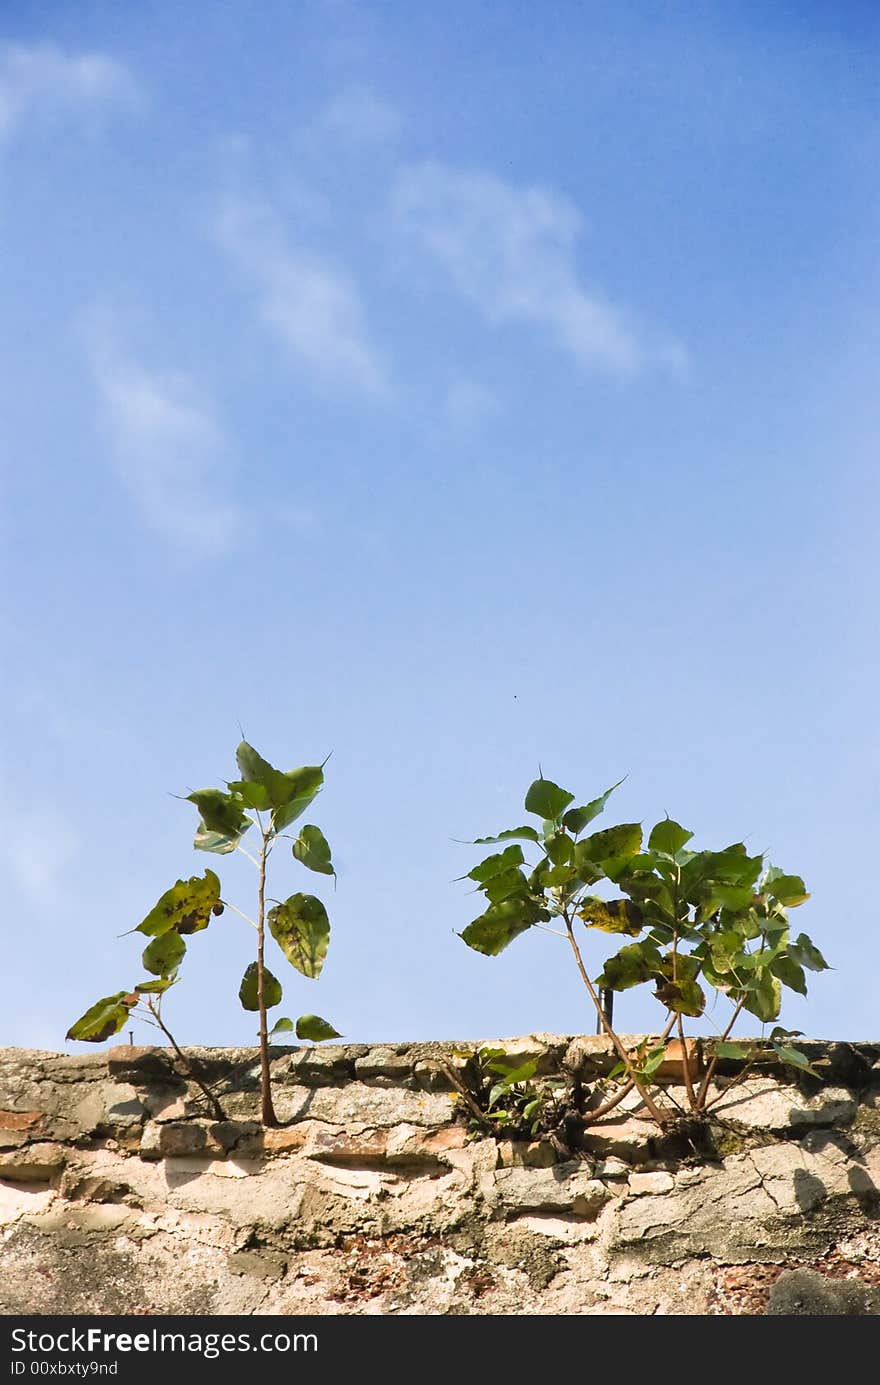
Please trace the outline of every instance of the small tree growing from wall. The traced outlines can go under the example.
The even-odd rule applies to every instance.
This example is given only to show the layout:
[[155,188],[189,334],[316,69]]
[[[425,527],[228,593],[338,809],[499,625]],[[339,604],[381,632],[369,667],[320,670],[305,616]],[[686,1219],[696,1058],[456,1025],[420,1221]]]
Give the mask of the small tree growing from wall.
[[[730,1000],[732,1009],[716,1040],[708,1040],[709,1061],[699,1081],[684,1062],[687,1103],[693,1116],[703,1117],[711,1106],[710,1086],[720,1058],[749,1057],[749,1050],[730,1036],[744,1010],[766,1024],[778,1019],[784,987],[806,995],[806,970],[823,971],[828,965],[807,934],[792,935],[787,912],[809,899],[803,880],[768,864],[762,854],[750,855],[741,841],[717,851],[689,849],[693,834],[668,817],[654,826],[644,843],[641,823],[626,823],[584,835],[585,829],[603,810],[616,785],[584,806],[575,806],[574,795],[541,775],[526,793],[525,809],[539,821],[476,840],[475,845],[504,845],[468,872],[488,907],[460,934],[470,948],[494,957],[530,928],[544,929],[565,941],[603,1030],[619,1058],[612,1075],[621,1084],[602,1109],[608,1110],[636,1087],[647,1110],[661,1126],[672,1116],[652,1090],[652,1076],[665,1058],[667,1038],[675,1031],[685,1048],[684,1018],[704,1016],[707,1004],[706,986]],[[657,1039],[629,1051],[612,1025],[601,992],[618,992],[648,984],[666,1013]],[[594,975],[584,958],[583,944],[595,932],[630,938]],[[791,1043],[792,1033],[776,1025],[768,1038],[776,1060],[809,1072],[808,1059]],[[602,898],[593,891],[603,882],[619,891],[616,898]]]
[[[286,831],[304,814],[324,784],[324,766],[305,766],[289,771],[279,771],[242,740],[235,755],[240,778],[226,784],[226,789],[207,788],[186,795],[200,813],[194,844],[197,850],[223,855],[238,850],[257,870],[256,905],[252,916],[221,895],[220,879],[212,869],[172,885],[135,930],[150,939],[141,958],[150,979],[96,1002],[68,1031],[67,1038],[98,1043],[119,1032],[133,1014],[161,1029],[217,1114],[222,1114],[216,1098],[178,1046],[161,1014],[164,994],[177,983],[189,936],[207,928],[212,918],[228,907],[256,931],[256,959],[247,967],[238,990],[242,1007],[258,1015],[262,1121],[267,1126],[278,1125],[271,1092],[269,1039],[293,1031],[298,1039],[314,1042],[339,1037],[337,1030],[319,1015],[303,1014],[295,1021],[282,1016],[269,1031],[268,1012],[282,1002],[282,985],[265,963],[267,931],[290,963],[303,975],[314,980],[321,974],[328,948],[331,927],[324,904],[313,894],[296,893],[283,900],[272,900],[266,895],[269,860],[281,840],[291,840],[293,858],[309,870],[336,878],[330,848],[321,830],[313,824],[303,825],[295,836]],[[242,841],[254,826],[259,836],[252,851]]]

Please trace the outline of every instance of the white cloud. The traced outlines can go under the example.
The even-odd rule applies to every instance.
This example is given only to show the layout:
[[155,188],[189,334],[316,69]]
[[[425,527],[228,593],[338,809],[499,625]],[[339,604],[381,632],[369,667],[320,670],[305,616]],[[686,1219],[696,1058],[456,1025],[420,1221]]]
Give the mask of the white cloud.
[[309,133],[313,139],[326,137],[355,148],[392,143],[401,131],[403,122],[396,107],[366,87],[352,87],[339,92],[322,111]]
[[0,48],[0,138],[9,135],[31,119],[64,118],[72,112],[87,113],[102,109],[108,105],[135,105],[139,98],[138,87],[127,68],[116,60],[99,53],[68,54],[53,44],[26,45],[4,43]]
[[393,189],[392,208],[398,229],[443,269],[460,295],[469,302],[493,325],[520,320],[547,330],[583,367],[599,367],[623,374],[632,374],[653,361],[674,365],[684,350],[673,342],[650,344],[631,324],[626,313],[581,284],[576,263],[576,247],[582,224],[577,208],[568,200],[542,187],[514,185],[486,172],[457,170],[433,161],[402,170]]
[[380,397],[389,392],[385,366],[368,333],[361,298],[356,284],[346,272],[313,252],[286,241],[276,218],[269,208],[240,200],[227,203],[216,228],[220,243],[258,287],[260,317],[307,369],[315,382],[324,386],[346,386],[369,396]]
[[499,402],[494,393],[477,382],[468,380],[459,380],[450,387],[446,396],[446,409],[452,423],[462,426],[468,426],[481,423],[498,412]]
[[5,809],[1,817],[0,855],[7,877],[23,899],[35,909],[57,908],[62,877],[67,867],[76,858],[81,845],[79,837],[68,820],[50,808],[37,811],[14,812]]
[[149,370],[127,354],[105,321],[92,322],[88,334],[92,369],[115,472],[128,491],[148,528],[195,556],[220,556],[236,545],[242,533],[243,515],[227,495],[229,448],[209,402],[200,397],[191,380],[183,374]]

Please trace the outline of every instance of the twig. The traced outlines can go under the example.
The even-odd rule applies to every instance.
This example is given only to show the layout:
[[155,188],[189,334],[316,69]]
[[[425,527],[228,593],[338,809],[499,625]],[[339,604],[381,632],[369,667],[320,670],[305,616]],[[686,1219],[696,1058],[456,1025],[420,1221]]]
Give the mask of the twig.
[[220,901],[225,907],[230,908],[235,912],[254,929],[257,930],[257,924],[246,914],[234,904],[227,900],[224,899]]
[[580,974],[601,1019],[602,1025],[639,1093],[646,1108],[662,1130],[665,1123],[665,1117],[643,1085],[633,1072],[630,1057],[615,1031],[608,1022],[592,982],[589,977],[574,935],[571,922],[567,915],[563,915],[566,926],[568,939]]
[[481,1125],[487,1124],[486,1116],[474,1099],[466,1085],[449,1063],[441,1062],[437,1066],[447,1077],[455,1088],[461,1098]]
[[682,1056],[684,1079],[689,1103],[692,1110],[698,1114],[697,1096],[691,1076],[688,1049],[681,1015],[680,1012],[677,1016],[677,1029],[682,1050]]
[[[715,1052],[708,1063],[699,1090],[697,1100],[697,1111],[702,1111],[711,1082],[717,1068],[718,1056]],[[730,1020],[718,1042],[723,1042],[727,1040],[744,1006],[746,997],[742,995],[736,1005]]]
[[150,1001],[148,1007],[155,1019],[156,1024],[169,1041],[174,1051],[188,1074],[205,1096],[209,1103],[215,1118],[222,1121],[226,1119],[225,1113],[216,1095],[199,1076],[193,1064],[180,1047],[172,1034],[162,1020],[159,1011]]

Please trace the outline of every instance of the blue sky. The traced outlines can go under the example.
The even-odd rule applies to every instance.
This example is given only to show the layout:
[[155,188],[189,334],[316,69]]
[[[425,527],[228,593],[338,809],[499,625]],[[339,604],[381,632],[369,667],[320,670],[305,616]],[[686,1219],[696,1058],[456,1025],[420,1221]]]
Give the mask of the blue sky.
[[[591,1031],[594,1023],[560,942],[532,932],[494,961],[469,952],[455,935],[479,909],[456,880],[476,859],[458,840],[515,824],[536,766],[586,800],[627,774],[606,821],[678,817],[708,846],[740,837],[805,878],[814,895],[797,917],[834,965],[782,1019],[817,1036],[876,1037],[877,638],[879,13],[873,4],[405,3],[20,3],[0,18],[0,446],[5,457],[2,847],[6,915],[0,1041],[54,1048],[86,1004],[139,978],[133,928],[169,883],[212,862],[191,850],[194,811],[169,795],[232,778],[239,723],[263,754],[285,767],[333,756],[313,816],[330,838],[339,870],[329,962],[317,984],[284,969],[286,1013],[317,1010],[353,1040]],[[183,1042],[251,1043],[253,1023],[236,998],[252,935],[229,911],[194,942],[167,1014]],[[248,862],[221,860],[225,894],[244,906],[253,895]],[[631,993],[618,1002],[624,1028],[650,1026],[655,1002]],[[279,855],[274,894],[323,884]]]

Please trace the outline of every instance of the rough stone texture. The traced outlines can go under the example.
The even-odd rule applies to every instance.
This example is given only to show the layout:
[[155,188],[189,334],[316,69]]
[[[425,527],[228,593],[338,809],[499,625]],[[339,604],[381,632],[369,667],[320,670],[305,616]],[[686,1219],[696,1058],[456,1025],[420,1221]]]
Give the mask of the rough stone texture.
[[[189,1056],[220,1097],[227,1119],[211,1120],[197,1088],[180,1077],[168,1050],[123,1047],[75,1056],[0,1050],[0,1313],[636,1314],[880,1314],[880,1044],[805,1044],[823,1081],[773,1072],[738,1082],[735,1060],[721,1069],[711,1146],[687,1133],[664,1138],[640,1110],[637,1094],[585,1131],[573,1151],[541,1139],[517,1143],[470,1137],[450,1098],[457,1052],[473,1043],[277,1048],[273,1060],[276,1106],[284,1128],[265,1131],[259,1123],[259,1068],[254,1050],[190,1050]],[[549,1082],[591,1084],[615,1061],[605,1038],[537,1035],[490,1042],[522,1061],[534,1057]],[[665,1068],[667,1101],[683,1101],[684,1051]],[[703,1061],[696,1047],[686,1055],[693,1072]]]

